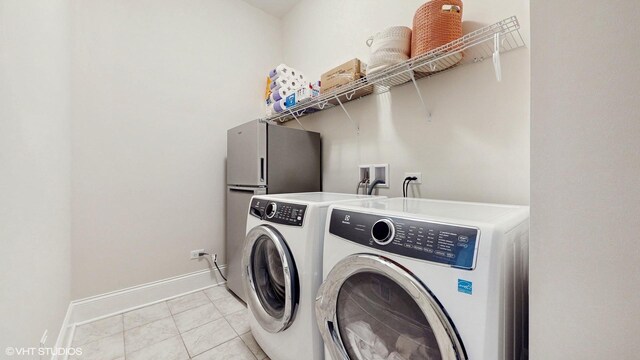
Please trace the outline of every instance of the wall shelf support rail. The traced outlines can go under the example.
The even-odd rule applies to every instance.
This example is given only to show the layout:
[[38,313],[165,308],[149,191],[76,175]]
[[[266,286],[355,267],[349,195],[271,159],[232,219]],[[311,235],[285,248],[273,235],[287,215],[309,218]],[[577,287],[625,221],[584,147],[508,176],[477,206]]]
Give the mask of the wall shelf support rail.
[[306,130],[302,124],[299,120],[295,113],[290,109],[289,110],[289,111],[291,115],[297,122],[301,128],[302,130]]
[[347,117],[352,123],[356,129],[357,134],[361,133],[360,132],[359,124],[354,120],[352,118],[346,109],[342,102],[336,94],[335,98]]
[[496,33],[494,36],[494,47],[493,56],[492,54],[494,69],[497,81],[500,82],[502,81],[502,77],[500,57],[500,49],[501,45],[500,38],[500,33]]
[[412,82],[414,86],[424,109],[428,121],[431,121],[431,113],[422,95],[413,72],[409,72],[411,79]]

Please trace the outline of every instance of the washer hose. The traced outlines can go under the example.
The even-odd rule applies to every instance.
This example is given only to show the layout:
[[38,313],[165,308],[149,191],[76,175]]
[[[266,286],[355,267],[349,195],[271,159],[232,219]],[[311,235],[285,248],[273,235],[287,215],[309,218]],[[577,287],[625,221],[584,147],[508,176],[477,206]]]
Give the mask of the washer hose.
[[377,180],[375,180],[369,188],[368,193],[368,195],[371,195],[376,185],[380,184],[385,182],[379,179]]

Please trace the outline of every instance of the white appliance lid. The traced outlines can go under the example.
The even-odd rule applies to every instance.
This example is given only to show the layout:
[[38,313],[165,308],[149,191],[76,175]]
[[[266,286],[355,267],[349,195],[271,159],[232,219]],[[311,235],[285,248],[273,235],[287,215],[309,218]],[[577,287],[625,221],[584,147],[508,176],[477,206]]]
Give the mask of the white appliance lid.
[[364,203],[341,203],[338,207],[360,208],[373,209],[392,212],[411,214],[421,217],[453,219],[466,220],[476,222],[490,222],[516,211],[520,212],[529,209],[525,206],[506,205],[483,203],[477,203],[437,200],[406,198],[393,198],[391,199],[377,199]]
[[272,199],[300,201],[310,203],[324,203],[341,201],[373,199],[380,198],[375,196],[361,195],[339,193],[321,192],[311,192],[307,193],[301,193],[279,194],[264,196],[260,196],[260,198],[267,198]]

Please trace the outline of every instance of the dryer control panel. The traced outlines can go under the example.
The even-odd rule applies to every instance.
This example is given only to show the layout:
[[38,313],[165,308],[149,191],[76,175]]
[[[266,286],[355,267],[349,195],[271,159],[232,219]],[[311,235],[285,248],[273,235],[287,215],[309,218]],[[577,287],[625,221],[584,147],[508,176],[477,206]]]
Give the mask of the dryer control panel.
[[287,203],[257,198],[253,198],[251,204],[249,211],[250,215],[251,215],[265,221],[280,224],[298,226],[302,226],[307,206],[298,204]]
[[390,217],[344,210],[334,209],[331,214],[329,232],[344,239],[378,250],[412,258],[423,260],[469,270],[474,269],[479,238],[479,229],[457,225],[433,222],[390,216]]

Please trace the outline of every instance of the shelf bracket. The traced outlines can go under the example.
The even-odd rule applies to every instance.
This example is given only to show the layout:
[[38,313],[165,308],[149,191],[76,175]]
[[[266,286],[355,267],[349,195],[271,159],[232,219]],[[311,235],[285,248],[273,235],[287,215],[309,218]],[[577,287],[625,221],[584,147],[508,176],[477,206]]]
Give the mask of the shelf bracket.
[[359,124],[356,121],[355,122],[347,111],[343,104],[337,95],[334,95],[334,97],[337,101],[347,117],[352,122],[356,129],[357,134],[361,133],[360,132]]
[[420,90],[415,78],[414,72],[409,70],[409,74],[411,78],[413,84],[419,97],[424,109],[427,116],[427,120],[431,122],[431,113],[428,108],[425,102]]
[[318,103],[318,106],[320,110],[324,110],[324,109],[328,103],[328,101],[324,101],[320,103]]
[[290,114],[292,115],[297,122],[301,128],[302,130],[306,130],[301,123],[298,118],[292,111],[291,109],[288,109]]
[[356,92],[356,90],[354,90],[350,92],[345,94],[345,95],[347,99],[347,100],[351,101]]
[[497,81],[501,83],[502,77],[501,67],[500,56],[500,50],[501,44],[500,37],[500,33],[496,33],[494,36],[494,42],[493,61],[494,69]]

